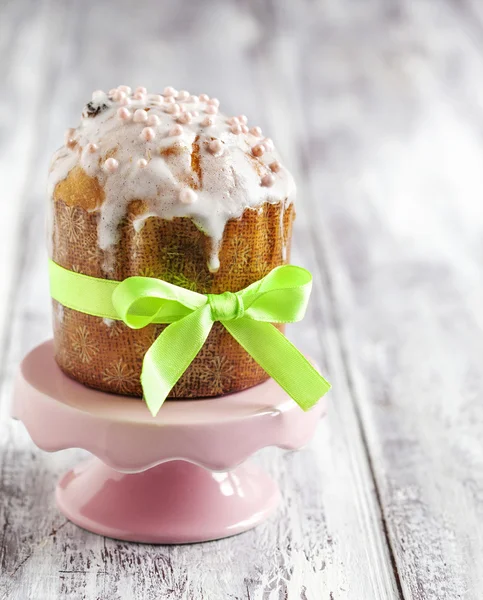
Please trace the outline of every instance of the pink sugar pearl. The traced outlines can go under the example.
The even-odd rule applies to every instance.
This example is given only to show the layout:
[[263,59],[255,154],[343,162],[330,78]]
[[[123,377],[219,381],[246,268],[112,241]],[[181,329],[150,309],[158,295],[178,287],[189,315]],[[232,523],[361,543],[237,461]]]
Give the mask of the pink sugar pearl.
[[209,127],[213,126],[214,122],[214,120],[212,117],[206,116],[201,123],[202,126],[205,127]]
[[113,173],[118,169],[119,165],[118,161],[113,158],[109,158],[104,162],[103,167],[104,171],[108,173]]
[[192,118],[190,113],[185,112],[180,115],[177,120],[179,121],[177,122],[184,124],[188,124],[192,122]]
[[138,167],[142,169],[146,168],[148,164],[147,160],[143,158],[142,158],[137,161],[137,163]]
[[122,107],[117,110],[117,114],[120,119],[126,121],[130,120],[132,115],[131,116],[131,112],[127,109],[128,108]]
[[140,92],[136,92],[133,94],[133,98],[138,101],[144,103],[146,100],[146,95]]
[[127,106],[131,104],[131,100],[127,96],[123,98],[119,101],[119,104],[122,106]]
[[150,127],[145,127],[140,134],[142,138],[143,139],[148,142],[153,140],[156,136],[154,129]]
[[147,94],[147,89],[144,87],[140,86],[136,88],[135,93],[139,93],[145,95]]
[[160,120],[158,116],[154,114],[149,114],[147,120],[147,124],[150,126],[156,126],[160,124]]
[[126,98],[126,94],[125,92],[118,89],[119,90],[116,90],[112,96],[114,101],[118,102]]
[[231,132],[234,134],[240,134],[242,133],[242,129],[240,125],[238,124],[236,124],[231,127]]
[[209,96],[208,95],[203,93],[199,95],[199,100],[203,102],[207,102],[209,100]]
[[154,104],[162,104],[163,100],[163,98],[161,95],[157,94],[153,94],[152,96],[151,94],[150,101]]
[[218,99],[216,98],[211,98],[207,100],[207,102],[208,104],[213,105],[217,107],[219,107],[220,103]]
[[248,121],[248,119],[246,115],[239,115],[238,118],[239,122],[246,125]]
[[205,112],[208,114],[217,114],[218,112],[218,107],[214,105],[208,104],[205,109]]
[[180,90],[177,95],[177,99],[181,101],[187,101],[190,96],[189,92],[185,90]]
[[273,141],[269,138],[265,138],[262,143],[266,150],[269,151],[273,151],[274,149],[274,145]]
[[176,92],[175,88],[169,86],[165,88],[162,95],[170,97],[171,96],[175,96],[177,92]]
[[262,157],[265,152],[265,147],[260,144],[258,144],[253,147],[252,148],[252,154],[257,157]]
[[97,152],[99,148],[98,147],[95,143],[88,143],[86,147],[87,152],[93,154]]
[[133,121],[138,123],[142,123],[147,121],[147,112],[143,109],[137,109],[134,113],[133,117]]
[[279,161],[273,161],[269,166],[272,172],[278,173],[281,169],[281,165]]
[[241,125],[241,127],[242,133],[247,134],[249,130],[247,126],[248,125]]
[[124,85],[119,85],[117,89],[121,91],[127,93],[125,94],[130,95],[132,92],[131,87]]
[[267,174],[263,176],[261,180],[261,185],[265,187],[270,187],[274,185],[275,179],[273,175],[271,174]]
[[223,154],[223,150],[224,148],[223,144],[219,139],[215,139],[210,142],[208,146],[210,152],[216,156],[220,156]]
[[261,137],[262,135],[262,131],[260,127],[256,126],[254,127],[253,127],[249,130],[251,134],[257,137]]
[[167,109],[166,109],[170,114],[177,115],[182,111],[180,111],[180,107],[177,103],[168,105]]
[[183,131],[183,128],[179,125],[174,125],[169,131],[169,135],[172,136],[178,136],[182,135]]
[[199,97],[195,95],[191,95],[188,102],[196,104],[199,102]]
[[180,201],[184,204],[190,204],[194,203],[197,199],[197,194],[192,189],[188,188],[187,188],[180,191],[179,196]]

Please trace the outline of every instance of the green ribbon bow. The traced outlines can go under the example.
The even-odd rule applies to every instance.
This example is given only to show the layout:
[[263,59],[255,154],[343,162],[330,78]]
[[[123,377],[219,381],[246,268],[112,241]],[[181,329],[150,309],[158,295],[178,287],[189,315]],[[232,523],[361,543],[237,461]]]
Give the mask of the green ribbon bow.
[[203,295],[158,279],[138,276],[130,277],[121,282],[96,278],[72,272],[49,260],[51,296],[67,308],[99,317],[120,320],[133,329],[143,328],[151,323],[171,324],[164,329],[145,354],[142,370],[141,381],[146,403],[153,416],[157,414],[168,394],[201,349],[215,321],[219,321],[264,370],[306,411],[310,409],[331,387],[312,365],[272,323],[288,323],[303,319],[311,290],[312,277],[308,271],[299,267],[288,265],[275,268],[267,276],[238,292]]

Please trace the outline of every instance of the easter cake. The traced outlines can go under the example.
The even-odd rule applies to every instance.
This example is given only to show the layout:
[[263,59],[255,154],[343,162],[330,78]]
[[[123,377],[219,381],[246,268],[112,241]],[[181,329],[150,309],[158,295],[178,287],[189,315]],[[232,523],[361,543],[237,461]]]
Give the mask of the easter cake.
[[[107,92],[96,91],[84,109],[79,127],[67,130],[65,144],[54,154],[49,175],[49,242],[52,261],[66,269],[98,278],[120,281],[135,275],[158,278],[199,293],[210,294],[239,291],[289,261],[295,188],[292,176],[282,164],[271,140],[263,136],[260,127],[249,125],[245,116],[227,116],[220,111],[218,99],[168,88],[161,94],[147,92],[145,88],[118,87]],[[75,380],[99,390],[142,397],[140,374],[145,353],[166,325],[153,324],[135,331],[120,321],[94,316],[68,308],[53,299],[55,359],[63,371]],[[213,327],[204,346],[171,391],[170,398],[208,397],[242,390],[264,381],[268,376],[218,321]]]

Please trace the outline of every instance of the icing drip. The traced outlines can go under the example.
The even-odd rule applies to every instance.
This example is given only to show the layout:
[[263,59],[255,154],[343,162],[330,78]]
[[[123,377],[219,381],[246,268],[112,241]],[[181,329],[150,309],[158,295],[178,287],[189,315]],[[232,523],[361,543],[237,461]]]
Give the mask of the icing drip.
[[[248,128],[246,115],[228,118],[219,111],[219,101],[204,94],[197,96],[169,87],[162,94],[148,94],[145,88],[138,87],[134,92],[127,86],[120,86],[107,94],[98,90],[84,109],[82,121],[78,128],[68,130],[65,145],[55,153],[49,176],[48,191],[52,201],[56,185],[67,177],[72,168],[80,166],[90,177],[96,178],[104,190],[105,198],[98,210],[98,246],[109,254],[119,239],[118,227],[133,200],[143,200],[147,210],[136,218],[136,229],[141,229],[147,218],[154,216],[169,219],[176,217],[188,217],[212,239],[212,253],[207,264],[214,273],[219,267],[218,253],[227,221],[232,218],[240,218],[246,208],[257,208],[266,202],[289,204],[294,199],[295,187],[292,177],[281,165],[272,141],[263,137],[260,127]],[[109,261],[103,266],[110,271]]]

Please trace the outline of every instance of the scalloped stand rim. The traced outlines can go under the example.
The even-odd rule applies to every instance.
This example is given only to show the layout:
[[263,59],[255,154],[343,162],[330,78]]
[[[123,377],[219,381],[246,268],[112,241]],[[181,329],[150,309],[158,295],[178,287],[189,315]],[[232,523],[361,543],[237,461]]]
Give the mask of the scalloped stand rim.
[[152,543],[187,543],[213,540],[237,534],[252,528],[267,518],[277,505],[280,495],[277,485],[262,469],[245,461],[253,452],[270,445],[298,450],[311,439],[319,418],[325,411],[325,400],[306,414],[271,380],[248,390],[220,398],[201,400],[168,401],[154,420],[139,399],[113,395],[87,388],[66,376],[55,363],[52,340],[33,349],[23,360],[15,384],[13,398],[13,415],[22,421],[37,446],[48,451],[77,447],[86,449],[97,457],[70,470],[59,482],[56,492],[57,506],[69,520],[89,531],[122,540]]

